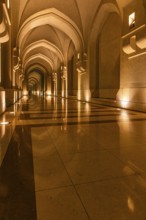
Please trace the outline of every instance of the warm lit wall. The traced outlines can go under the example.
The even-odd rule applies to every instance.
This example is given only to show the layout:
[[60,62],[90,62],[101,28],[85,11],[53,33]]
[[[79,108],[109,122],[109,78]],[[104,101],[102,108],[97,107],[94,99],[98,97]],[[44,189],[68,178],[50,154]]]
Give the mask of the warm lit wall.
[[4,112],[6,110],[5,99],[5,91],[0,91],[0,114]]
[[120,45],[121,27],[120,16],[115,13],[110,13],[108,18],[103,27],[99,37],[99,50],[98,52],[97,50],[99,62],[98,60],[97,70],[99,91],[99,97],[102,98],[115,98],[119,88],[120,80]]
[[3,43],[2,46],[2,84],[4,88],[11,88],[12,84],[11,77],[11,53],[10,44],[8,41],[7,43]]
[[[123,107],[146,111],[146,72],[145,74],[146,68],[146,42],[145,37],[146,27],[142,25],[144,25],[146,21],[146,12],[144,7],[142,1],[132,1],[132,3],[127,6],[124,11],[123,16],[123,37],[121,41],[122,46],[121,51],[121,64],[120,89],[117,98],[119,100],[119,104]],[[128,22],[128,16],[133,12],[135,12],[135,26],[133,29],[129,29]]]

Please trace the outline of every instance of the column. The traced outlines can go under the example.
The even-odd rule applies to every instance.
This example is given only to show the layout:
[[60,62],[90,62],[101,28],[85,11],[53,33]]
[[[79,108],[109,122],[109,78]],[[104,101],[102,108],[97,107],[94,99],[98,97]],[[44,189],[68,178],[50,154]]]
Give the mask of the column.
[[91,93],[89,87],[89,73],[87,71],[87,54],[85,53],[78,55],[77,56],[76,69],[78,73],[78,99],[81,100],[81,99],[87,101],[89,101],[91,96]]
[[62,74],[62,78],[61,76],[62,80],[62,96],[67,98],[68,96],[68,81],[67,72],[67,68],[65,65],[63,68]]
[[2,76],[1,73],[2,75],[1,68],[1,42],[0,44],[0,87],[1,85]]
[[49,75],[47,75],[47,90],[46,95],[51,95],[51,76]]

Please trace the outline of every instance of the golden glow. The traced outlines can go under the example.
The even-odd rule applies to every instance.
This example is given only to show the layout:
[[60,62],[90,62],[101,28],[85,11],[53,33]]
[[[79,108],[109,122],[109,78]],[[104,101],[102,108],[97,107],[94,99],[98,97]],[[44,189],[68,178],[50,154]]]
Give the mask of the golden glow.
[[0,92],[2,106],[2,112],[4,112],[6,108],[5,96],[5,92],[4,91]]
[[18,95],[16,90],[14,93],[14,104],[18,99]]
[[62,97],[64,97],[64,89],[62,87]]
[[129,116],[128,112],[124,111],[121,111],[121,119],[126,119],[126,122],[129,118]]
[[10,6],[10,0],[7,0],[7,7],[9,10]]
[[128,57],[128,59],[134,59],[135,58],[146,54],[146,52],[141,52],[143,53],[139,53],[139,54]]
[[51,91],[47,91],[46,93],[49,97],[51,95]]
[[23,91],[23,95],[26,96],[28,95],[28,91],[24,90],[26,91]]
[[89,103],[86,103],[85,106],[85,111],[88,112],[90,111],[90,107]]
[[27,100],[28,99],[25,95],[23,98],[23,100]]
[[11,23],[8,11],[5,3],[3,3],[3,7],[6,18],[9,25],[10,27],[11,25]]
[[124,97],[121,101],[121,106],[124,108],[128,107],[129,101],[128,97]]
[[135,12],[133,12],[133,13],[129,15],[129,27],[131,28],[135,26]]
[[129,210],[133,213],[135,209],[135,207],[133,199],[130,197],[128,197],[128,202],[127,200]]
[[121,114],[123,117],[127,117],[128,115],[127,111],[122,111]]
[[80,57],[80,53],[77,54],[77,58],[79,61]]
[[81,93],[79,89],[78,93],[77,98],[78,96],[78,100],[81,100]]
[[49,95],[47,96],[46,97],[47,101],[50,101],[51,100],[51,96]]
[[7,125],[11,122],[7,122],[3,121],[4,122],[0,122],[0,125]]
[[1,82],[1,42],[0,44],[0,84]]
[[81,113],[81,102],[76,103],[78,104],[77,109],[78,107],[78,122],[80,122],[81,117],[80,119]]
[[142,30],[143,29],[145,29],[146,25],[145,24],[135,29],[127,34],[123,36],[122,35],[122,39],[124,39],[132,35],[132,34],[136,34],[135,33]]
[[15,114],[15,112],[9,112],[9,114]]
[[86,101],[88,102],[90,100],[90,96],[88,91],[86,91],[85,98]]
[[4,136],[6,132],[6,127],[5,126],[1,126],[0,129],[0,137],[1,141]]
[[62,79],[62,97],[67,97],[67,88],[66,90],[67,86],[67,80],[63,78]]

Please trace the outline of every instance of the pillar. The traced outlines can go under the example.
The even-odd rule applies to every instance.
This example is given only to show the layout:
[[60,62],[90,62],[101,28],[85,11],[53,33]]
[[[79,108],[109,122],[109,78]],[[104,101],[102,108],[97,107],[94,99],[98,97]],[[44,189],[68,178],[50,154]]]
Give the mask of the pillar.
[[67,72],[67,68],[68,67],[64,66],[62,72],[62,78],[61,76],[62,80],[62,97],[66,97],[67,99],[68,95],[68,79]]

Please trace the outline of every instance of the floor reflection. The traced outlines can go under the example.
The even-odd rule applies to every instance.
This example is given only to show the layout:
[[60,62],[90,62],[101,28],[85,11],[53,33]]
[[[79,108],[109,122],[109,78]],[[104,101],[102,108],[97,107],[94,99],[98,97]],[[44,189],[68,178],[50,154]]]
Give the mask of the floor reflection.
[[[0,220],[90,220],[126,219],[137,220],[146,220],[145,204],[146,200],[146,164],[145,160],[146,150],[146,137],[145,133],[146,129],[146,115],[142,113],[127,110],[112,108],[74,100],[49,97],[33,96],[20,102],[20,115],[16,113],[15,125],[12,120],[10,127],[0,127],[1,143],[7,144],[5,136],[13,137],[7,147],[7,152],[0,168]],[[15,127],[14,132],[11,128],[12,124]]]
[[30,135],[29,130],[25,128],[25,131],[22,126],[17,126],[10,142],[8,148],[5,158],[0,169],[0,219],[13,220],[21,220],[25,219],[30,220],[36,220],[35,194],[34,191],[34,178],[32,158],[32,153],[29,135]]

